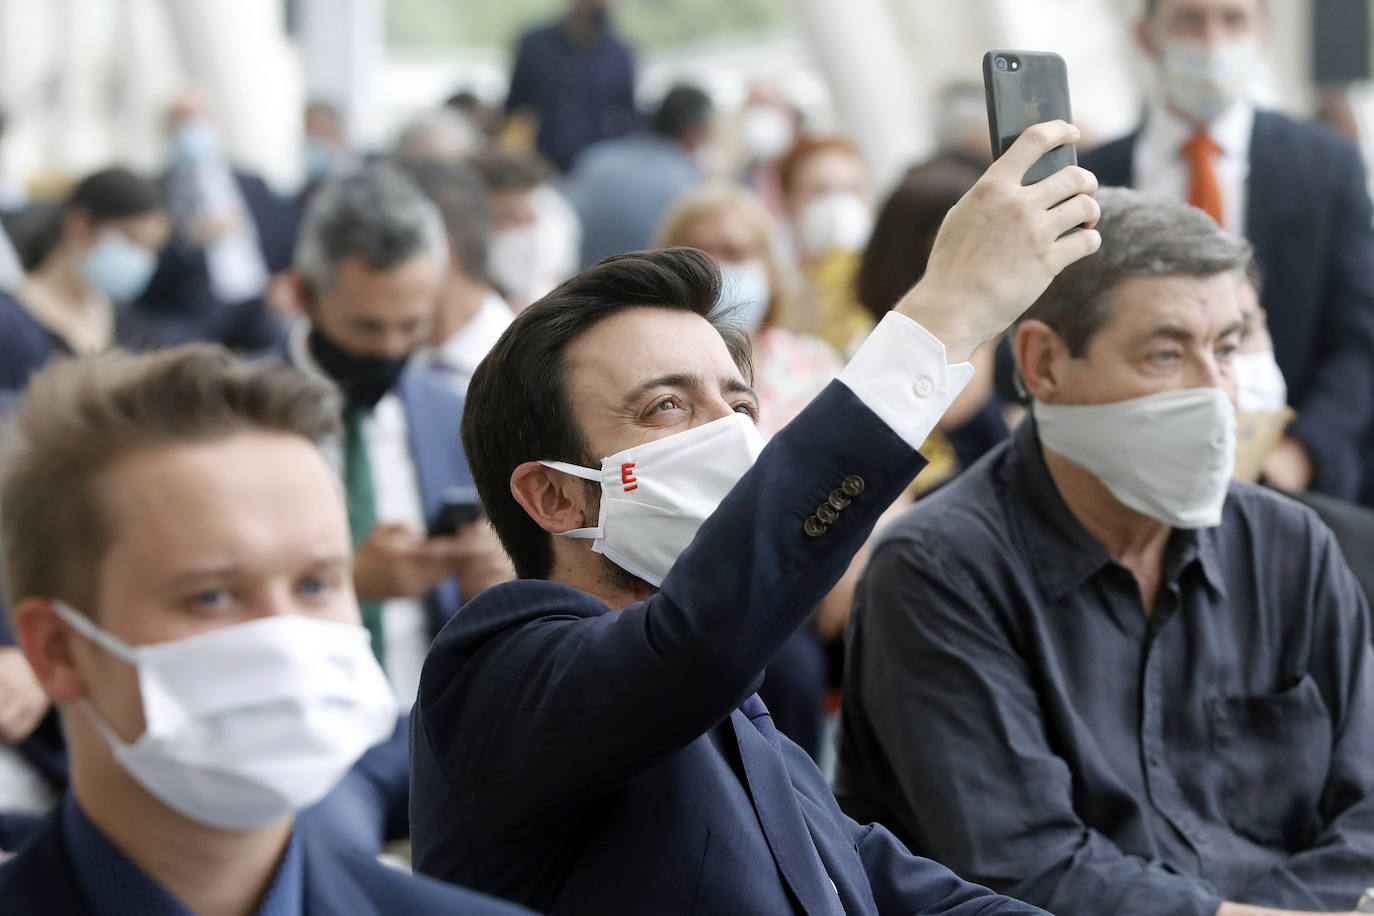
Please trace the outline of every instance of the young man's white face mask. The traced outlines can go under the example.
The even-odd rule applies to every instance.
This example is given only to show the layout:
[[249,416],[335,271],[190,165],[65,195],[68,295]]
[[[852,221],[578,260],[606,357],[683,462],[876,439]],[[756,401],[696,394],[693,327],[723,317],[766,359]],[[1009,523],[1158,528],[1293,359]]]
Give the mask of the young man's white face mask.
[[131,646],[99,627],[93,620],[60,602],[53,602],[56,613],[86,639],[137,668],[146,731],[133,744],[122,741],[87,698],[77,704],[111,748],[117,761],[145,790],[187,818],[215,829],[254,830],[306,808],[327,794],[368,748],[388,738],[396,726],[397,708],[387,679],[373,656],[368,631],[360,626],[294,615],[274,615],[160,643]]

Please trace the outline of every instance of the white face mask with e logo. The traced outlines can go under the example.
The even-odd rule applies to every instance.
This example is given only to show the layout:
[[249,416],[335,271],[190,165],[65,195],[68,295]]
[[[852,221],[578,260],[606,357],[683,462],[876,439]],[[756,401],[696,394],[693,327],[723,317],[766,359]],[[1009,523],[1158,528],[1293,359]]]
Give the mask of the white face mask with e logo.
[[78,701],[82,711],[109,744],[117,761],[145,790],[187,818],[215,829],[254,830],[298,811],[323,798],[367,749],[392,735],[398,714],[389,684],[372,654],[369,634],[363,627],[292,615],[274,615],[160,643],[129,646],[63,602],[54,602],[55,613],[91,642],[137,668],[146,731],[133,743],[124,743],[87,699]]
[[659,587],[679,555],[690,545],[699,528],[756,460],[765,442],[750,417],[738,413],[625,450],[603,459],[600,471],[560,461],[541,461],[545,466],[601,484],[600,517],[597,526],[559,532],[560,536],[593,539],[592,550],[655,587]]
[[1088,470],[1121,504],[1176,528],[1195,529],[1219,525],[1235,460],[1236,422],[1234,407],[1222,389],[1207,387],[1162,392],[1112,403],[1088,405],[1053,405],[1035,401],[1033,410],[1041,445]]

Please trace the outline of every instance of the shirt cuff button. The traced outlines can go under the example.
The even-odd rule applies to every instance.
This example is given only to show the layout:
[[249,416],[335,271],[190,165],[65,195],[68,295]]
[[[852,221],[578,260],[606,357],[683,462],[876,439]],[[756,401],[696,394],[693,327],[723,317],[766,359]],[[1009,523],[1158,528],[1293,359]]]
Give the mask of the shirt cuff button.
[[916,381],[914,385],[914,391],[917,397],[922,398],[928,397],[934,391],[934,385],[930,378],[923,377]]

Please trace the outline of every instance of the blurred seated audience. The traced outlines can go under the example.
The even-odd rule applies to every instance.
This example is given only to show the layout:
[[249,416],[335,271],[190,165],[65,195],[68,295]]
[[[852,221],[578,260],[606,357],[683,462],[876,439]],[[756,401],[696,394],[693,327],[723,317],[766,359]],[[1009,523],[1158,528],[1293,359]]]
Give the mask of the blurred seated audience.
[[678,85],[669,90],[658,107],[648,130],[602,141],[584,150],[559,187],[577,212],[582,226],[581,267],[586,267],[607,256],[651,248],[656,229],[673,201],[700,183],[704,173],[699,160],[712,136],[713,106],[709,95],[694,86]]
[[[770,221],[760,202],[748,191],[733,184],[711,183],[685,196],[672,207],[659,231],[659,247],[686,246],[702,250],[716,261],[722,274],[721,309],[751,337],[754,375],[753,384],[759,407],[758,430],[768,440],[797,415],[844,367],[838,353],[817,337],[780,328],[775,318],[784,312],[789,287],[770,232]],[[816,759],[821,758],[824,691],[829,681],[823,643],[838,639],[843,632],[858,567],[821,601],[809,626],[798,629],[769,664],[759,691],[780,730]]]
[[424,110],[401,129],[393,149],[393,154],[400,157],[418,158],[447,163],[457,163],[481,151],[485,144],[485,139],[463,115],[447,107]]
[[97,353],[117,343],[131,343],[141,336],[141,324],[128,308],[143,291],[156,269],[157,255],[168,239],[170,223],[166,203],[156,184],[124,168],[108,168],[84,178],[62,204],[39,213],[25,244],[29,272],[11,293],[0,292],[0,390],[23,390],[30,375],[54,356]]
[[384,841],[405,836],[408,795],[408,711],[415,698],[422,663],[432,638],[469,598],[513,573],[491,529],[480,521],[456,532],[428,535],[448,494],[473,487],[458,436],[464,403],[443,378],[409,360],[429,340],[448,267],[449,245],[439,210],[394,165],[378,161],[355,174],[327,182],[314,196],[303,219],[294,276],[306,318],[293,325],[285,342],[264,355],[327,383],[337,392],[342,434],[323,443],[325,454],[344,486],[354,547],[353,580],[374,652],[386,673],[399,715],[392,738],[365,754],[358,767],[367,778],[350,805],[344,798],[318,815],[337,821],[333,831],[375,851]]
[[[858,300],[876,322],[923,276],[939,229],[949,209],[972,187],[983,171],[962,154],[955,156],[943,155],[910,169],[881,207],[858,268],[855,285]],[[963,468],[967,468],[1008,434],[1001,401],[994,392],[992,365],[996,344],[988,343],[975,352],[969,360],[978,371],[946,413],[922,451],[931,464],[913,483],[913,495],[924,493],[948,481]]]
[[1065,269],[1016,324],[1014,353],[1033,405],[1029,418],[984,462],[914,508],[881,535],[856,597],[849,639],[836,794],[851,817],[879,816],[917,851],[947,863],[960,874],[1067,916],[1138,911],[1209,916],[1351,909],[1369,883],[1374,854],[1374,665],[1368,604],[1330,532],[1313,513],[1283,496],[1231,479],[1235,454],[1236,354],[1243,326],[1240,287],[1252,250],[1201,211],[1159,196],[1106,188],[1099,193],[1101,250]]
[[331,102],[321,99],[311,99],[304,109],[304,138],[302,147],[304,186],[306,192],[329,178],[350,173],[360,165],[359,158],[351,147],[342,112]]
[[801,323],[799,329],[811,331],[848,356],[874,326],[870,315],[855,299],[853,283],[859,259],[874,223],[868,188],[869,174],[862,153],[852,141],[839,135],[802,137],[779,163],[778,170],[794,254],[802,270],[803,284]]
[[936,102],[936,138],[938,158],[962,160],[981,171],[991,162],[991,142],[988,123],[985,90],[981,83],[968,81],[955,81],[944,86],[938,94]]
[[616,35],[609,18],[613,0],[566,0],[566,12],[558,21],[529,30],[518,38],[504,110],[507,118],[532,120],[535,132],[534,149],[561,171],[570,169],[581,151],[597,142],[629,132],[635,125],[635,67],[631,49]]
[[474,370],[515,316],[500,294],[487,282],[487,261],[491,220],[486,191],[480,175],[470,166],[463,164],[448,165],[424,160],[406,159],[394,163],[436,206],[443,220],[449,248],[448,266],[428,342],[414,357],[417,363],[444,377],[458,394],[465,394]]
[[488,276],[516,313],[575,273],[580,255],[581,225],[575,211],[563,196],[548,183],[550,172],[546,164],[534,154],[492,148],[470,159],[486,185],[492,220],[492,231],[488,252]]
[[474,128],[485,137],[493,137],[499,128],[500,114],[498,110],[486,102],[472,90],[464,89],[455,93],[444,101],[444,107],[454,111],[465,117]]
[[400,871],[339,847],[331,837],[294,816],[331,790],[365,750],[394,729],[394,707],[362,626],[350,581],[348,520],[334,477],[315,446],[337,429],[326,389],[302,376],[238,363],[217,347],[196,346],[143,356],[107,354],[53,366],[35,380],[4,437],[0,460],[0,534],[11,618],[34,676],[62,712],[71,750],[71,789],[0,872],[0,894],[7,916],[95,916],[103,913],[300,914],[515,913],[518,908]]
[[1142,125],[1133,133],[1084,154],[1081,161],[1105,185],[1129,186],[1189,202],[1208,211],[1225,228],[1250,240],[1266,276],[1262,299],[1296,415],[1281,445],[1269,456],[1266,477],[1289,492],[1312,489],[1337,497],[1374,503],[1374,471],[1369,460],[1374,439],[1374,218],[1362,156],[1354,144],[1325,127],[1297,121],[1258,105],[1265,78],[1265,53],[1275,25],[1267,2],[1259,0],[1149,0],[1135,32],[1159,86]]
[[295,201],[272,191],[260,176],[233,165],[205,98],[193,88],[183,93],[169,109],[166,126],[172,164],[162,179],[174,222],[170,243],[163,248],[153,277],[133,307],[162,343],[169,344],[199,339],[218,341],[240,351],[264,347],[281,336],[281,324],[263,300],[273,276],[289,267],[298,218]]

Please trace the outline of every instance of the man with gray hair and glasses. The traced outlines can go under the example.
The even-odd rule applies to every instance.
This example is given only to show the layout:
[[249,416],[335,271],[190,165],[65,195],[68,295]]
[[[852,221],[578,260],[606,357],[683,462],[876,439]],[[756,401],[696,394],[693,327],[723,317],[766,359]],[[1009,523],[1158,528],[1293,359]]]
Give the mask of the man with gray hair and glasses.
[[836,795],[850,817],[880,820],[911,847],[972,880],[1066,916],[1109,913],[1221,915],[1350,910],[1374,879],[1374,664],[1367,602],[1328,530],[1312,512],[1280,494],[1231,480],[1235,449],[1235,351],[1242,327],[1240,293],[1252,252],[1198,209],[1131,190],[1100,191],[1102,249],[1061,273],[1012,331],[1014,352],[1033,410],[1010,440],[882,533],[858,590],[848,639]]
[[472,480],[459,438],[463,401],[439,375],[409,363],[412,353],[428,341],[448,267],[449,245],[440,213],[432,202],[393,165],[383,162],[324,184],[313,197],[305,215],[295,259],[296,289],[308,320],[298,322],[276,356],[301,371],[329,381],[339,394],[343,434],[325,444],[325,453],[343,481],[355,551],[353,579],[374,652],[388,676],[398,707],[398,726],[391,740],[366,755],[323,815],[337,813],[337,836],[369,850],[407,833],[408,777],[408,712],[416,697],[420,668],[433,636],[464,602],[491,585],[513,577],[513,571],[493,532],[483,520],[462,526],[457,531],[430,536],[446,502],[472,490]]

